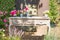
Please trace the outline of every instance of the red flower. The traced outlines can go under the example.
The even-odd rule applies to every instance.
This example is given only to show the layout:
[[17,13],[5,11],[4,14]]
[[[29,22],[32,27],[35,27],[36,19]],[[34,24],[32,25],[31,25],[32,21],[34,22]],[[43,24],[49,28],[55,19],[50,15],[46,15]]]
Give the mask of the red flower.
[[15,10],[13,10],[9,13],[13,16],[18,12]]
[[27,10],[28,10],[28,7],[24,8]]

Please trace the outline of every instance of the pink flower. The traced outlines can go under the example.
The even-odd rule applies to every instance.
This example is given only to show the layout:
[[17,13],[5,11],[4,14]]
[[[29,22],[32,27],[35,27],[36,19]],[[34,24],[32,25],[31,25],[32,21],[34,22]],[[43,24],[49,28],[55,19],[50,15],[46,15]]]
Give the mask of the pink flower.
[[27,10],[28,10],[28,7],[24,8]]
[[24,9],[24,13],[25,12],[28,10]]
[[0,15],[4,14],[2,13],[4,12],[0,11]]
[[6,24],[7,20],[6,19],[3,20]]
[[6,27],[8,27],[8,24],[5,24]]
[[26,6],[24,9],[25,12],[29,10],[30,9]]
[[15,10],[13,10],[9,13],[13,16],[18,12]]

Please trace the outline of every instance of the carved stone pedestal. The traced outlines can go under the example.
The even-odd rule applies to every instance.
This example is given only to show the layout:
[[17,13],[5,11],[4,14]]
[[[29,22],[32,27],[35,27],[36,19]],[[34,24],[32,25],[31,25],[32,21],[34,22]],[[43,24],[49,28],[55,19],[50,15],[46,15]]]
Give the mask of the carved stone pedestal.
[[9,28],[9,35],[12,36],[18,36],[22,37],[22,40],[25,40],[26,37],[26,40],[41,40],[39,38],[43,37],[44,38],[43,34],[44,35],[48,35],[47,34],[50,30],[50,19],[46,17],[21,17],[23,18],[19,17],[10,17],[9,20],[9,25],[10,23]]

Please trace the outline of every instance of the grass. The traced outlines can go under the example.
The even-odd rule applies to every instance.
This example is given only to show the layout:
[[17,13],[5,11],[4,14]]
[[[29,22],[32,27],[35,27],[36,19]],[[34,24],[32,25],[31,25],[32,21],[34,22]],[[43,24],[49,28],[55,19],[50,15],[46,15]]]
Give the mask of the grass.
[[51,28],[50,35],[46,35],[44,40],[60,40],[60,27],[56,26],[58,27],[55,27]]

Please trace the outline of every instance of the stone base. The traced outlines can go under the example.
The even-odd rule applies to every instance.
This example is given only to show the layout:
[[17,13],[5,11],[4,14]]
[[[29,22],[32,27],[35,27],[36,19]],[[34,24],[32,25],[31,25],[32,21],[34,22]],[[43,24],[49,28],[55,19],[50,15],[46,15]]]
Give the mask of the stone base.
[[42,36],[28,36],[22,37],[22,40],[44,40],[44,35]]

